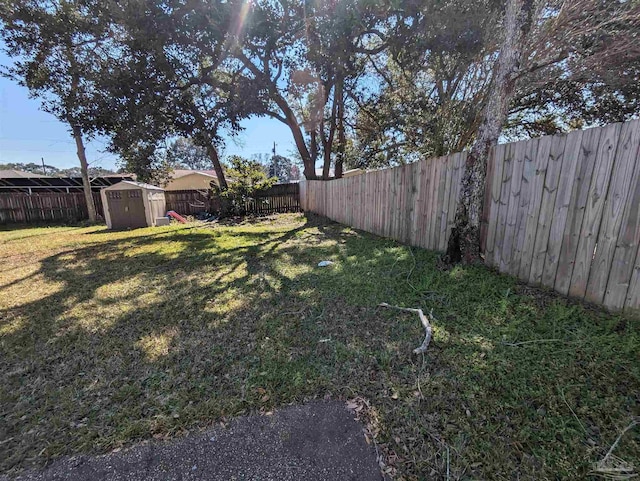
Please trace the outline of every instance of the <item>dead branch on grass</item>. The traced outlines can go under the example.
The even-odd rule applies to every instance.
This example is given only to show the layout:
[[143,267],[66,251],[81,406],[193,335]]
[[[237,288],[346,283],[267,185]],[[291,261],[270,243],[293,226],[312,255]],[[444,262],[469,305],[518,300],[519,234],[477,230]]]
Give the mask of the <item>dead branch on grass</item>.
[[[421,346],[420,346],[412,351],[416,354],[421,354],[427,351],[427,349],[432,337],[432,328],[428,318],[421,309],[409,308],[405,308],[397,306],[390,305],[387,303],[381,303],[378,307],[384,307],[408,312],[417,313],[423,326],[425,330],[425,338]],[[433,310],[431,310],[429,314],[429,319],[436,320],[433,316]]]
[[640,421],[634,419],[628,426],[623,429],[602,460],[595,463],[592,474],[608,479],[617,480],[625,480],[634,478],[638,476],[634,469],[634,466],[626,462],[613,454],[613,452],[626,432],[638,425],[640,425]]

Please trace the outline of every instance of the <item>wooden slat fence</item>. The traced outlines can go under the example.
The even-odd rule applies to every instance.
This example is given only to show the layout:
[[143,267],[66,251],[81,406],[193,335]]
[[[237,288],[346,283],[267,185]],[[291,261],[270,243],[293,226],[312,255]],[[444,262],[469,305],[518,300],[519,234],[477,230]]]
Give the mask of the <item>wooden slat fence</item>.
[[[259,192],[252,198],[246,200],[245,207],[247,214],[265,214],[291,212],[296,212],[300,211],[299,183],[289,183],[287,184],[277,184],[265,190]],[[181,190],[179,191],[165,191],[167,210],[173,210],[182,215],[191,215],[203,212],[215,213],[219,212],[221,204],[219,199],[211,192],[200,190]]]
[[[500,145],[493,149],[489,158],[482,231],[482,244],[487,264],[531,284],[552,288],[563,294],[603,305],[612,310],[640,311],[640,120],[569,133]],[[444,251],[453,222],[466,153],[450,155],[334,181],[309,181],[302,184],[302,207],[347,225],[416,246]]]
[[[0,224],[22,223],[57,222],[74,222],[89,218],[83,192],[46,192],[29,194],[20,192],[0,193]],[[248,200],[246,204],[247,212],[253,214],[264,214],[300,211],[299,183],[277,184],[266,190],[258,193],[254,199]],[[174,210],[183,215],[192,215],[202,212],[217,213],[220,208],[220,200],[205,191],[197,190],[184,190],[180,191],[165,191],[167,210]],[[99,192],[94,192],[93,196],[98,214],[103,217],[103,209],[101,197]]]
[[247,201],[246,206],[247,213],[262,215],[263,214],[294,212],[300,211],[300,190],[299,183],[289,183],[285,184],[277,184],[265,190],[257,192],[253,199]]
[[[88,214],[84,193],[51,192],[30,194],[18,192],[0,193],[0,224],[22,223],[57,222],[73,222],[88,219]],[[103,216],[103,207],[99,192],[93,192],[94,201],[98,215]]]
[[203,190],[179,190],[175,191],[165,191],[165,198],[167,211],[172,210],[182,215],[192,215],[204,212],[214,213],[219,211],[220,207],[220,203],[218,199],[212,195],[209,191]]
[[329,181],[307,181],[302,183],[302,201],[304,210],[318,213],[344,224],[413,245],[436,250],[445,250],[457,203],[461,176],[466,158],[466,152],[417,162],[398,167],[370,172],[361,175]]

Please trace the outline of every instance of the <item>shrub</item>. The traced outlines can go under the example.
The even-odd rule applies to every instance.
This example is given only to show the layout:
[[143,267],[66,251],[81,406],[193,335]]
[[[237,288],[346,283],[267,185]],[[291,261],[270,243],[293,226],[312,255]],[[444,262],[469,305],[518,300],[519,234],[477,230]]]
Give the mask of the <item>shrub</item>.
[[231,156],[229,159],[229,167],[227,171],[228,175],[229,183],[228,189],[224,191],[218,191],[217,194],[221,200],[221,217],[225,217],[237,215],[245,215],[247,212],[247,206],[253,202],[257,202],[255,196],[256,192],[270,187],[278,181],[277,177],[268,177],[262,165],[258,162],[253,160],[249,160],[239,156]]

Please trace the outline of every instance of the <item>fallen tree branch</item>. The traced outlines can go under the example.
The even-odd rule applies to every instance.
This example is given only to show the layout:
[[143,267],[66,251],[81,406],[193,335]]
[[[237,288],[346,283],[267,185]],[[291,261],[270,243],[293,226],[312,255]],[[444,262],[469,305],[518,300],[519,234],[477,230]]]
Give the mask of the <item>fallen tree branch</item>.
[[[378,307],[384,307],[408,312],[417,313],[424,328],[426,333],[425,338],[421,346],[420,346],[412,351],[416,354],[421,354],[427,351],[428,346],[431,340],[432,334],[432,328],[428,318],[421,309],[409,308],[405,308],[397,306],[390,305],[387,303],[381,303]],[[433,314],[433,309],[429,314],[429,318],[434,319]]]
[[638,473],[636,473],[633,465],[624,461],[613,454],[613,452],[626,432],[638,425],[640,425],[640,421],[634,419],[628,426],[624,428],[606,454],[603,459],[596,463],[595,462],[594,470],[590,473],[607,479],[618,480],[625,480],[637,477]]

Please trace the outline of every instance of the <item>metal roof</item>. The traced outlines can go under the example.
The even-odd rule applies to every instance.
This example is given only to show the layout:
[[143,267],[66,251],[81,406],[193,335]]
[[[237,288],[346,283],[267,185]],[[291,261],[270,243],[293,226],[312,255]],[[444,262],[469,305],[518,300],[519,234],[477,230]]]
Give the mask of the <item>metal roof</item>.
[[[17,177],[15,178],[0,178],[0,192],[27,192],[31,193],[40,192],[82,192],[83,188],[82,177]],[[92,190],[96,192],[104,188],[122,181],[132,181],[131,175],[113,176],[109,176],[90,178]]]

